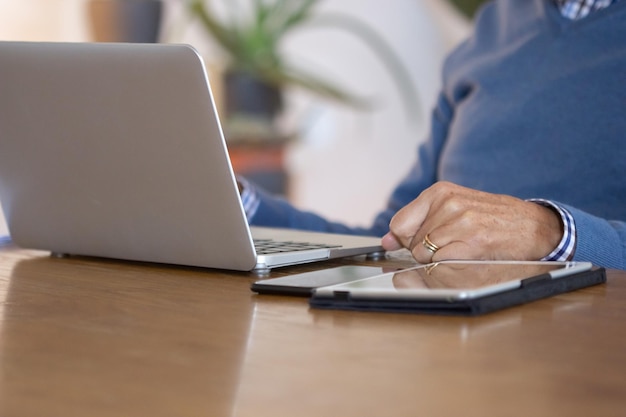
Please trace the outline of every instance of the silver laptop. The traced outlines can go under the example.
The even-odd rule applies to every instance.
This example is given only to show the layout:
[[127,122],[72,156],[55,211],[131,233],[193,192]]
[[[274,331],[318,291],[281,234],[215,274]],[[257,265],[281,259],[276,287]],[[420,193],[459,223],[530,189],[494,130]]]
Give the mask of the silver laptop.
[[[382,251],[379,238],[315,233],[289,230],[248,227],[202,59],[194,49],[186,45],[8,42],[0,42],[0,199],[13,242],[23,247],[50,251],[56,254],[82,255],[223,269],[264,271],[276,267]],[[312,248],[284,253],[275,248],[268,254],[259,253],[253,244],[259,240],[277,240],[317,244]]]

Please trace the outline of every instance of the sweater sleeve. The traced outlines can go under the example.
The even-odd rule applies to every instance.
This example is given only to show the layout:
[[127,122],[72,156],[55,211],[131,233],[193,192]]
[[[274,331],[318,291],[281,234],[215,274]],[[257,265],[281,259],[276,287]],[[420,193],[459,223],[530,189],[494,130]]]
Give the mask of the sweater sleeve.
[[600,218],[587,213],[574,207],[563,205],[573,216],[576,226],[576,248],[574,254],[573,260],[578,261],[590,261],[597,265],[609,268],[626,269],[626,222],[622,221],[613,221]]
[[440,153],[446,138],[449,124],[452,117],[451,107],[442,93],[432,114],[431,127],[431,135],[418,149],[416,161],[409,172],[394,190],[388,200],[386,208],[376,216],[372,224],[368,227],[350,227],[338,222],[332,222],[314,213],[297,209],[286,200],[269,194],[261,190],[257,190],[259,200],[259,204],[254,215],[249,219],[250,225],[291,228],[327,232],[379,236],[383,236],[389,229],[389,222],[395,213],[414,199],[425,189],[434,183],[437,178],[437,166]]

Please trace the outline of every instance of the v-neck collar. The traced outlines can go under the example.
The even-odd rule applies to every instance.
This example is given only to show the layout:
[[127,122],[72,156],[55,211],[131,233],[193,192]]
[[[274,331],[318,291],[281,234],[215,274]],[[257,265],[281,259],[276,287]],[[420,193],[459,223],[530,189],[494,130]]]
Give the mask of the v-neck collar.
[[[619,1],[603,9],[597,10],[582,18],[577,20],[570,19],[562,15],[555,1],[553,0],[533,0],[540,3],[547,20],[554,30],[561,32],[572,30],[594,24],[598,20],[605,19],[608,15],[612,15],[616,13],[621,13],[623,14],[626,7],[626,0]],[[624,23],[626,25],[626,19]]]

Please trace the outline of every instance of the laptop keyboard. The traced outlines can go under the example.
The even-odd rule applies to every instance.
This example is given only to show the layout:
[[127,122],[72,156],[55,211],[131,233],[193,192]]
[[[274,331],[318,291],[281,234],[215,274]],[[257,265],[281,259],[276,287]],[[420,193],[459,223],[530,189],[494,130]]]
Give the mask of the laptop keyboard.
[[286,252],[301,251],[319,249],[333,248],[342,247],[339,245],[332,245],[303,242],[285,241],[277,241],[270,239],[259,239],[254,241],[254,243],[257,254],[261,255],[265,255]]

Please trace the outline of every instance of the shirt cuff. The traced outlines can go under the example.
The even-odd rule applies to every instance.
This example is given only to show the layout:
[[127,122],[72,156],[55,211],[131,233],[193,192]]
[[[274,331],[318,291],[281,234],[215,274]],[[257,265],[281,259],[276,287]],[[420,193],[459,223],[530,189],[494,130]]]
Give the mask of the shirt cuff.
[[260,203],[260,199],[255,187],[243,178],[237,176],[237,180],[240,186],[240,196],[246,217],[249,224],[256,213],[259,207]]
[[572,215],[564,208],[551,201],[543,199],[529,199],[528,201],[553,209],[559,214],[563,225],[564,232],[561,240],[556,248],[548,255],[541,259],[543,261],[568,261],[573,258],[576,245],[576,226]]

